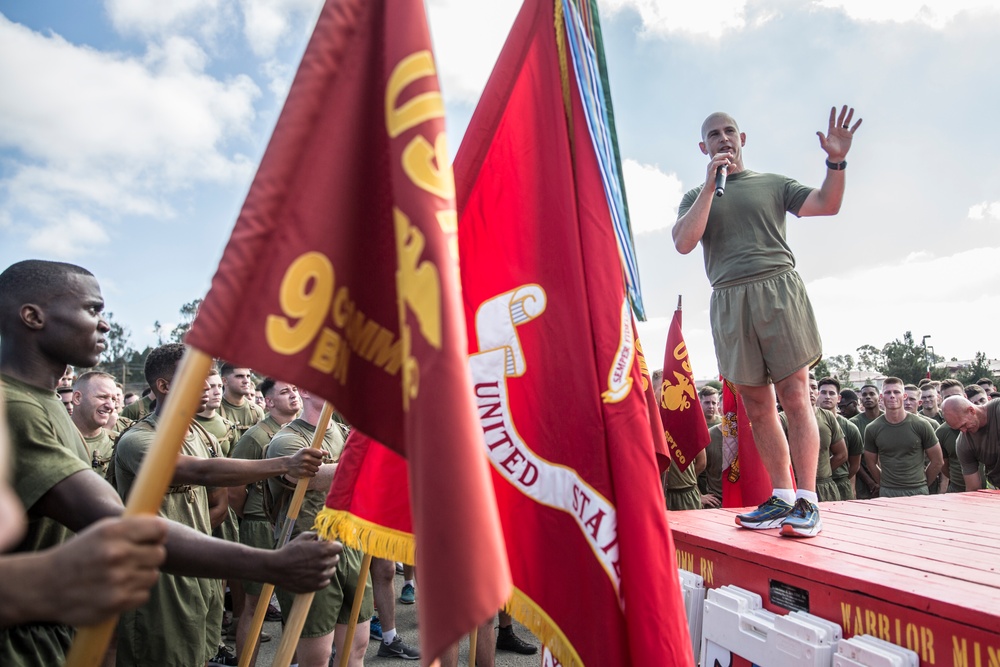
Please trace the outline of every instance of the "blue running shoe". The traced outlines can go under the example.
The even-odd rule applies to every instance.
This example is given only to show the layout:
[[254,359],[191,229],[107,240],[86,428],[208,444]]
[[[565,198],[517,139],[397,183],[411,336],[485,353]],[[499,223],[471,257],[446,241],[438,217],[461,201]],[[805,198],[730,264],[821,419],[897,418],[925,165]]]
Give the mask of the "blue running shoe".
[[793,511],[793,506],[780,498],[772,496],[755,510],[745,514],[737,515],[735,522],[743,528],[754,529],[765,529],[778,528]]
[[414,604],[415,600],[415,587],[411,584],[405,583],[402,588],[399,600],[401,603],[409,605]]
[[822,529],[818,506],[803,498],[796,499],[792,512],[784,520],[781,525],[781,535],[789,537],[812,537],[817,535]]
[[381,624],[380,620],[378,616],[372,616],[370,623],[370,636],[372,639],[383,640],[383,633]]

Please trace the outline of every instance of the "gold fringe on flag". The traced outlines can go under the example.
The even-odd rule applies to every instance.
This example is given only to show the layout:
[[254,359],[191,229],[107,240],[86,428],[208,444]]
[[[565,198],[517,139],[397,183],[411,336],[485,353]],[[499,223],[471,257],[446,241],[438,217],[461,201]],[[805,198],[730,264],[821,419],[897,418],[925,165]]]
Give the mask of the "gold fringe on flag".
[[522,591],[514,586],[511,598],[505,605],[504,610],[531,631],[548,649],[563,667],[583,667],[584,663],[571,643],[553,619]]
[[413,534],[384,527],[360,518],[345,511],[325,508],[318,513],[313,527],[322,538],[328,540],[338,539],[344,544],[375,557],[411,565],[415,564],[415,542]]

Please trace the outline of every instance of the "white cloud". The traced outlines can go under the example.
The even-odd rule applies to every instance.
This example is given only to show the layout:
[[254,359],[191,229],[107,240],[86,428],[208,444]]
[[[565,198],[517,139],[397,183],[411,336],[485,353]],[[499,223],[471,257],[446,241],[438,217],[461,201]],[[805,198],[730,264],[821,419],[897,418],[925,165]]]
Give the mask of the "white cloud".
[[[755,28],[780,16],[780,7],[769,8],[766,3],[749,3],[745,0],[718,0],[712,3],[685,3],[668,0],[600,0],[601,7],[611,16],[625,10],[635,11],[641,19],[644,33],[661,36],[679,32],[707,36],[716,40],[728,31],[739,31],[749,26]],[[812,6],[830,9],[842,9],[852,20],[872,22],[918,23],[937,29],[943,28],[961,12],[997,12],[996,0],[882,0],[875,2],[871,0],[811,0]]]
[[27,240],[27,248],[48,256],[60,258],[70,258],[84,254],[95,247],[109,243],[109,237],[99,224],[87,216],[79,213],[70,212],[65,217],[30,234]]
[[675,174],[665,174],[655,165],[645,165],[630,159],[624,159],[623,169],[630,216],[634,235],[672,227],[683,192],[681,183]]
[[[983,247],[938,257],[926,252],[909,256],[903,262],[882,264],[808,282],[807,286],[823,336],[825,353],[829,355],[852,353],[862,344],[871,344],[879,347],[902,336],[909,329],[918,340],[924,335],[931,335],[936,354],[947,357],[972,358],[977,351],[995,354],[995,343],[988,333],[993,322],[993,313],[1000,312],[1000,294],[987,286],[1000,283],[1000,267],[995,260],[1000,253],[1000,247]],[[969,279],[970,268],[976,272],[976,279]]]
[[475,103],[483,90],[516,16],[521,4],[520,0],[493,0],[489,2],[470,2],[466,0],[429,0],[428,15],[442,90],[447,102]]
[[860,21],[891,22],[902,23],[915,22],[939,29],[944,27],[961,12],[980,12],[984,11],[996,13],[997,8],[995,0],[895,0],[874,2],[870,0],[817,0],[820,6],[831,8],[841,8],[853,19]]
[[972,220],[986,220],[984,219],[1000,220],[1000,201],[989,202],[985,201],[974,205],[969,208],[967,217]]
[[285,37],[294,30],[304,30],[306,35],[310,34],[323,4],[322,0],[239,0],[244,19],[244,34],[253,53],[262,58],[269,58],[273,56],[278,46]]
[[687,32],[705,35],[718,39],[726,30],[740,30],[746,26],[746,0],[717,0],[713,2],[675,2],[667,0],[601,0],[600,4],[611,16],[627,9],[634,11],[641,17],[644,32],[655,34],[664,35],[674,32]]
[[157,35],[172,34],[181,31],[194,31],[206,38],[215,35],[229,18],[229,10],[225,0],[171,0],[164,2],[151,2],[147,0],[105,0],[105,6],[107,14],[116,30],[124,34]]
[[[249,77],[241,74],[223,82],[204,72],[209,58],[193,40],[174,36],[150,47],[142,59],[71,44],[58,35],[45,36],[0,17],[0,62],[9,64],[0,70],[0,148],[11,149],[21,157],[0,185],[8,207],[39,215],[44,227],[31,237],[31,244],[41,243],[42,234],[66,236],[57,243],[61,254],[89,246],[82,238],[100,238],[93,228],[97,220],[131,214],[170,216],[174,210],[164,201],[169,193],[204,182],[231,184],[248,181],[253,167],[248,158],[227,148],[230,142],[249,137],[255,114],[253,103],[261,92]],[[32,62],[31,68],[11,66],[17,62]]]

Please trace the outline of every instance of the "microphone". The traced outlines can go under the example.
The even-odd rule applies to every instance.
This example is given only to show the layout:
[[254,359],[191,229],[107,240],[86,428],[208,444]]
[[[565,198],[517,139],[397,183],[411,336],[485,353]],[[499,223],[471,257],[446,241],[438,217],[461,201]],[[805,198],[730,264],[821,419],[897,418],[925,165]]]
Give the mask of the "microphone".
[[727,175],[728,172],[727,165],[723,165],[719,167],[716,175],[715,188],[715,196],[720,197],[724,195]]

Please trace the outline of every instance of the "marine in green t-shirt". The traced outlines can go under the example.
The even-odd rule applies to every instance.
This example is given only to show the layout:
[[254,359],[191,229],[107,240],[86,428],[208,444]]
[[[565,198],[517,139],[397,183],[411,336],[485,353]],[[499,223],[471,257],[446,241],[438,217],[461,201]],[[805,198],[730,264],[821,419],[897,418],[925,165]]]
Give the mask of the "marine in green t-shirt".
[[151,392],[131,404],[124,407],[119,416],[123,417],[134,422],[139,420],[151,413],[154,407],[153,404],[154,398]]
[[[118,665],[162,665],[166,667],[189,667],[202,664],[214,655],[217,643],[209,642],[207,620],[215,585],[215,580],[162,573],[151,593],[149,602],[137,609],[121,615],[118,627]],[[115,459],[117,488],[123,500],[127,500],[140,466],[154,439],[159,417],[152,413],[132,427],[118,442]],[[167,490],[158,515],[210,535],[212,531],[210,518],[208,488],[198,485],[173,485]],[[196,429],[188,430],[181,448],[182,455],[206,459],[211,458],[210,447],[215,445]]]
[[111,459],[113,440],[107,429],[114,426],[112,420],[115,413],[115,398],[117,387],[113,376],[99,371],[90,371],[79,376],[74,384],[73,398],[74,410],[71,419],[85,440],[91,464],[95,471],[103,477]]
[[[935,437],[934,430],[927,419],[905,411],[903,406],[904,396],[903,383],[896,378],[888,378],[883,382],[882,395],[885,414],[866,426],[864,437],[866,462],[880,488],[880,497],[896,497],[910,495],[927,495],[928,486],[937,476],[943,464],[941,449]],[[925,468],[924,459],[925,450],[931,462]]]
[[220,369],[223,385],[223,395],[219,409],[219,413],[226,419],[235,425],[236,431],[234,442],[244,435],[248,429],[264,418],[264,410],[254,402],[254,392],[250,368],[238,367],[225,362]]

